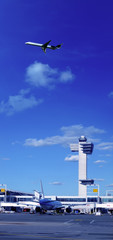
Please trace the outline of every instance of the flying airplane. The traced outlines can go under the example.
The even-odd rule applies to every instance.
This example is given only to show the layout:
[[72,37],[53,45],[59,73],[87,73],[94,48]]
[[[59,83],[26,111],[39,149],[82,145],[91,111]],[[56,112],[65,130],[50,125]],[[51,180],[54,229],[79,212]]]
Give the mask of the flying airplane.
[[48,48],[53,50],[58,49],[60,49],[62,44],[60,44],[56,46],[49,45],[49,44],[51,41],[52,40],[49,41],[44,44],[37,43],[31,42],[25,42],[25,44],[30,45],[41,47],[44,52],[46,53],[46,49]]
[[35,190],[34,192],[35,194],[35,199],[39,200],[39,203],[43,210],[56,210],[58,212],[62,211],[63,207],[64,208],[60,201],[52,200],[48,198],[46,198],[44,197],[44,193],[42,183],[41,181],[41,190],[42,194],[41,194]]

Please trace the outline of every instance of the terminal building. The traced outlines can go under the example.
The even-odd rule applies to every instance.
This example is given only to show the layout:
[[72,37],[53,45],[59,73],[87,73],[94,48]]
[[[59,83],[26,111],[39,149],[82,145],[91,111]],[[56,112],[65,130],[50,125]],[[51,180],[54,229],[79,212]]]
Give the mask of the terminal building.
[[[48,199],[60,201],[65,208],[66,212],[68,212],[68,209],[71,208],[71,211],[76,212],[76,211],[80,211],[82,213],[86,212],[90,212],[95,208],[97,204],[101,205],[104,208],[108,207],[107,208],[113,211],[113,196],[99,196],[99,200],[97,195],[93,196],[87,196],[87,199],[86,197],[76,196],[45,196],[45,198],[50,198]],[[29,210],[34,207],[36,211],[36,212],[40,212],[40,208],[39,204],[36,200],[34,194],[27,193],[9,190],[5,191],[7,192],[0,191],[0,209],[1,207],[3,208],[7,211],[20,211]]]

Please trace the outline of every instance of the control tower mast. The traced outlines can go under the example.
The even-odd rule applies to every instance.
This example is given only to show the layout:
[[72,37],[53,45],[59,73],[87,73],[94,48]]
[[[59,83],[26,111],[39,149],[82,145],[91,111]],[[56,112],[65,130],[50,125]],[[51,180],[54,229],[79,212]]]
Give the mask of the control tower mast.
[[87,186],[81,183],[81,180],[87,180],[87,154],[92,154],[93,150],[93,144],[89,142],[87,142],[87,138],[85,136],[81,136],[79,139],[79,144],[71,144],[70,147],[72,152],[79,152],[79,162],[78,166],[79,178],[79,191],[78,195],[84,197],[86,197],[87,190]]

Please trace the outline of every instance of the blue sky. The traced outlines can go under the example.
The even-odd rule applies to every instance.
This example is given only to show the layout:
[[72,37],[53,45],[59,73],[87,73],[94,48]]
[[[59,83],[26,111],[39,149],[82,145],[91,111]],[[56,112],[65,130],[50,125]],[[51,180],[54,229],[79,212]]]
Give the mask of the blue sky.
[[[1,0],[0,15],[0,123],[0,158],[1,170],[0,183],[5,183],[9,189],[31,192],[35,189],[40,190],[40,178],[42,181],[46,195],[78,195],[78,157],[71,153],[69,145],[72,143],[78,143],[78,139],[81,135],[85,135],[88,141],[94,142],[94,149],[93,154],[88,156],[88,170],[87,177],[96,179],[95,183],[100,184],[100,193],[105,194],[106,190],[113,190],[113,13],[112,15],[113,4],[112,0],[105,1],[73,0],[68,1],[36,0]],[[63,44],[61,49],[53,51],[48,48],[46,54],[39,48],[31,46],[25,45],[25,41],[30,41],[44,43],[52,39],[52,45]]]

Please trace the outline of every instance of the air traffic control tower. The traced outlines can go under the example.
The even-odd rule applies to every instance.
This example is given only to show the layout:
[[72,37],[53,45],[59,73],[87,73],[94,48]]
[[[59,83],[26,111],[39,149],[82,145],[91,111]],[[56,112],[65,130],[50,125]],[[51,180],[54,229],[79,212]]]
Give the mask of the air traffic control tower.
[[79,185],[78,192],[79,190],[78,194],[79,196],[86,197],[87,191],[87,186],[83,184],[82,185],[82,181],[87,180],[87,154],[92,154],[93,150],[93,144],[89,142],[87,142],[87,138],[83,136],[82,135],[79,139],[79,144],[71,144],[70,147],[72,152],[78,152],[79,154],[79,162],[78,166],[79,178]]

